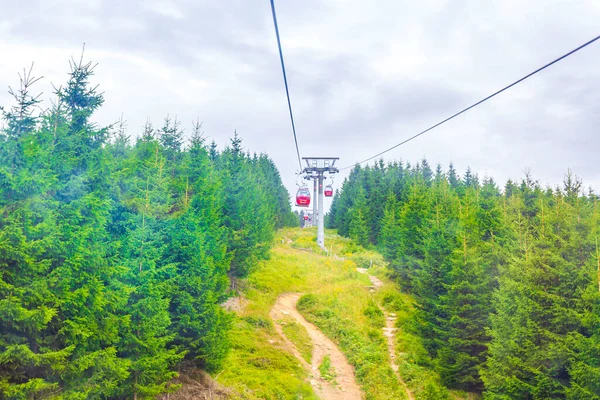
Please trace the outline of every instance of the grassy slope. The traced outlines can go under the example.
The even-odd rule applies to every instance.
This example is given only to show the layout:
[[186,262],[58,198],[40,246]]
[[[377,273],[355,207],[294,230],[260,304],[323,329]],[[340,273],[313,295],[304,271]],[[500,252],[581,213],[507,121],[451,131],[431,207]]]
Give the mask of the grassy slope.
[[[233,388],[244,399],[299,399],[314,398],[306,373],[292,355],[285,350],[267,315],[279,295],[286,292],[306,293],[299,302],[299,311],[338,344],[356,370],[356,377],[367,399],[405,399],[404,390],[397,381],[389,365],[386,343],[382,334],[383,317],[376,304],[384,304],[389,311],[399,313],[399,328],[410,314],[412,308],[410,298],[401,294],[386,278],[381,266],[381,256],[373,252],[367,252],[329,231],[326,240],[329,247],[333,245],[333,252],[347,260],[337,260],[323,255],[314,242],[315,230],[290,229],[280,231],[270,259],[261,263],[243,284],[242,291],[248,302],[240,316],[236,318],[231,337],[233,348],[218,379],[220,383]],[[400,371],[418,399],[448,399],[448,393],[439,383],[439,378],[427,367],[428,361],[417,339],[399,330],[398,344]],[[371,284],[367,276],[356,272],[356,266],[369,266],[372,259],[375,263],[372,269],[386,284],[380,291],[370,295],[367,287]],[[300,330],[291,339],[307,352],[306,333]]]

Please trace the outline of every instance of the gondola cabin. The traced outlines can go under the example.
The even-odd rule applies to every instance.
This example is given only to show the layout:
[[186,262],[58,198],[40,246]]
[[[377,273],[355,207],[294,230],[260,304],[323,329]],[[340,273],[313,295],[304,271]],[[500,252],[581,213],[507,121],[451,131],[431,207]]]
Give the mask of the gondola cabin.
[[324,190],[324,193],[325,197],[332,197],[333,195],[333,189],[331,185],[327,185]]
[[310,204],[310,192],[308,188],[306,187],[302,187],[298,189],[296,196],[296,205],[300,207],[308,207]]

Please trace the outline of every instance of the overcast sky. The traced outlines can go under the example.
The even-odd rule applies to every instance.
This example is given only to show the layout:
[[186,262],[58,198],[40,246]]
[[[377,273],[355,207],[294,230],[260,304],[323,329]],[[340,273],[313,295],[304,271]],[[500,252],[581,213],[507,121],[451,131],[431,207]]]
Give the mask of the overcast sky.
[[[571,1],[533,0],[464,1],[334,0],[276,0],[278,17],[301,155],[340,156],[340,167],[355,163],[405,139],[600,34],[600,0]],[[94,81],[105,91],[105,105],[95,118],[101,124],[112,123],[123,113],[132,136],[139,135],[146,118],[159,125],[166,114],[177,115],[189,134],[193,119],[203,120],[205,134],[223,148],[236,128],[250,152],[267,152],[276,163],[288,188],[294,191],[297,164],[273,26],[269,0],[192,0],[170,1],[134,0],[0,0],[0,105],[11,105],[6,86],[18,84],[17,72],[35,62],[34,74],[46,77],[37,87],[49,99],[54,86],[66,81],[70,56],[78,57],[85,41],[87,59],[99,63]],[[403,159],[414,163],[425,156],[433,166],[439,162],[445,167],[452,161],[462,174],[468,165],[482,176],[487,174],[503,184],[507,178],[520,179],[527,167],[542,184],[558,185],[569,167],[584,180],[584,184],[600,192],[600,41],[494,99],[384,156],[386,160]],[[335,182],[341,184],[344,173]]]

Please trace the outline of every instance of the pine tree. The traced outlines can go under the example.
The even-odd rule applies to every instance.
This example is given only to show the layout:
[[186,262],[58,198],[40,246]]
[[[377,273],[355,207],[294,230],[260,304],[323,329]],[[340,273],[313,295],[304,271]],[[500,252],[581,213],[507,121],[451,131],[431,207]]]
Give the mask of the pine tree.
[[[581,197],[571,196],[573,202],[581,207],[578,217],[578,225],[576,229],[579,233],[589,231],[588,241],[591,256],[586,263],[583,271],[584,277],[587,283],[581,293],[582,303],[581,322],[583,327],[579,332],[569,332],[569,345],[574,352],[571,358],[569,367],[570,385],[566,390],[567,399],[600,399],[600,234],[600,207],[597,197],[590,195],[585,203]],[[569,172],[565,180],[567,195],[579,192],[579,190],[568,190],[573,188],[571,176]],[[580,253],[582,257],[586,256],[585,251]]]
[[[378,245],[402,287],[415,297],[414,322],[407,327],[419,335],[444,381],[450,387],[484,393],[485,398],[495,399],[522,398],[538,399],[547,398],[599,398],[598,325],[600,265],[596,244],[598,228],[597,196],[591,193],[584,196],[581,181],[568,171],[562,189],[542,189],[529,171],[518,185],[509,179],[502,195],[491,177],[481,181],[469,168],[461,180],[451,164],[446,178],[439,167],[429,187],[424,178],[429,163],[422,161],[405,169],[397,162],[390,163],[385,169],[379,166],[354,169],[334,199],[331,224],[339,233],[358,239],[362,219],[371,227],[381,226],[381,230],[371,229],[370,242]],[[357,218],[357,203],[379,196],[382,190],[387,190],[387,200],[384,207],[368,207],[368,218]]]
[[444,183],[436,187],[433,195],[435,199],[435,207],[432,214],[421,221],[421,230],[429,233],[420,239],[421,243],[415,256],[417,268],[410,272],[411,291],[417,300],[418,305],[414,320],[414,329],[423,339],[423,344],[432,357],[436,357],[443,340],[448,339],[444,335],[448,313],[447,307],[442,301],[447,293],[450,282],[450,274],[452,267],[452,254],[457,245],[456,240],[458,228],[454,209],[456,200],[449,197],[444,197]]
[[403,284],[403,288],[407,290],[411,290],[414,284],[413,279],[415,275],[423,266],[424,254],[423,248],[426,231],[426,225],[431,209],[430,199],[423,183],[413,179],[409,187],[407,197],[402,206],[400,217],[400,237],[399,250],[400,258],[398,274]]
[[224,209],[223,192],[218,179],[218,175],[210,163],[210,156],[201,138],[195,134],[192,139],[185,170],[188,177],[189,189],[184,197],[189,198],[179,218],[173,220],[168,228],[169,243],[167,247],[168,261],[175,266],[177,271],[170,290],[173,294],[171,314],[176,335],[175,342],[182,348],[187,350],[186,358],[193,360],[202,367],[214,369],[219,366],[227,352],[228,344],[225,335],[230,323],[230,319],[218,304],[224,299],[228,283],[227,272],[230,260],[226,252],[226,232],[221,223]]
[[[492,340],[487,367],[483,375],[488,397],[513,396],[524,398],[566,398],[570,386],[569,367],[571,354],[570,339],[571,334],[583,331],[583,322],[579,315],[585,314],[586,306],[581,294],[590,284],[586,266],[589,262],[590,246],[586,244],[588,232],[584,226],[578,226],[576,216],[580,206],[576,197],[564,197],[558,192],[551,205],[540,195],[526,189],[533,182],[529,180],[524,185],[525,215],[535,224],[523,235],[529,242],[521,256],[509,264],[506,273],[500,276],[500,286],[496,296],[496,313],[492,318]],[[537,207],[531,207],[533,196],[538,196]],[[535,214],[526,209],[535,210]]]
[[489,196],[479,196],[477,200],[473,189],[468,189],[460,208],[459,220],[460,226],[457,236],[459,246],[455,248],[451,257],[452,268],[447,279],[447,291],[440,299],[446,314],[445,320],[440,327],[443,333],[437,361],[439,371],[443,381],[450,387],[475,392],[482,392],[483,386],[478,370],[485,360],[489,338],[486,332],[489,315],[492,310],[491,298],[499,261],[493,238],[489,232],[500,224],[499,214],[487,211],[486,218],[482,218],[482,209],[493,206],[494,186],[489,184],[486,192]]
[[125,282],[129,287],[130,292],[125,311],[129,318],[122,330],[119,351],[130,362],[128,379],[121,387],[121,396],[129,398],[154,398],[156,395],[177,389],[168,385],[169,380],[177,375],[171,369],[183,355],[170,345],[174,337],[170,330],[171,320],[169,312],[170,298],[169,280],[164,279],[174,273],[174,267],[164,261],[167,256],[165,226],[172,204],[164,172],[164,159],[155,155],[159,142],[144,135],[130,154],[131,162],[137,167],[129,169],[127,163],[122,166],[124,174],[117,174],[124,177],[121,186],[128,187],[123,199],[130,206],[129,213],[120,213],[119,217],[127,219],[123,223],[127,230],[120,238],[123,243],[121,256],[127,271]]
[[460,185],[460,180],[452,163],[450,163],[447,175],[448,177],[448,181],[451,187],[454,189],[458,188]]
[[244,277],[253,269],[259,260],[267,257],[270,244],[276,220],[264,187],[260,185],[260,173],[258,169],[244,153],[241,145],[242,141],[236,131],[231,141],[231,147],[226,149],[221,156],[223,158],[222,169],[222,177],[226,185],[224,211],[224,221],[229,231],[228,236],[228,248],[233,254],[230,272],[234,277]]
[[183,129],[169,118],[159,132],[148,121],[134,146],[130,145],[123,117],[116,127],[97,127],[91,120],[105,98],[91,82],[95,64],[72,60],[69,81],[55,92],[57,100],[42,117],[34,113],[39,99],[30,94],[35,78],[25,71],[20,90],[13,91],[17,104],[1,114],[5,127],[0,132],[0,339],[0,397],[12,399],[39,398],[90,398],[133,399],[152,398],[178,389],[171,381],[184,358],[212,371],[219,367],[226,355],[231,318],[220,306],[229,284],[228,272],[232,259],[235,273],[245,274],[262,258],[267,257],[275,229],[293,218],[287,194],[275,165],[264,155],[244,155],[237,134],[230,148],[220,154],[214,144],[207,150],[197,122],[194,126],[190,148],[182,148]]
[[437,164],[436,167],[435,177],[434,178],[435,182],[439,184],[441,182],[445,179],[445,175],[442,169],[442,168],[441,164]]
[[103,96],[88,83],[93,73],[94,65],[81,61],[72,63],[70,78],[65,88],[58,91],[59,100],[64,104],[67,124],[64,131],[58,130],[57,140],[58,156],[64,155],[63,162],[53,165],[63,183],[56,194],[60,203],[57,221],[59,228],[57,235],[61,240],[52,257],[53,269],[52,274],[54,295],[62,299],[58,311],[60,318],[51,322],[51,327],[60,343],[74,348],[67,367],[61,374],[65,396],[112,396],[120,382],[127,378],[129,362],[118,355],[116,349],[119,339],[118,327],[122,325],[126,319],[122,312],[127,296],[126,289],[120,282],[124,272],[115,262],[115,250],[106,231],[112,208],[111,201],[107,196],[109,185],[109,166],[104,149],[108,136],[107,128],[97,128],[89,119],[103,102]]
[[36,109],[41,101],[40,98],[41,94],[37,95],[31,94],[31,87],[42,78],[37,78],[32,75],[33,67],[33,63],[28,71],[23,69],[23,75],[19,74],[20,84],[19,88],[15,90],[9,86],[9,94],[13,97],[15,104],[7,111],[0,109],[3,118],[7,125],[2,133],[3,139],[3,150],[0,156],[0,162],[7,167],[8,171],[15,172],[15,169],[22,166],[24,157],[23,150],[24,143],[23,138],[31,133],[35,128],[38,122],[39,118],[35,113]]
[[34,114],[34,108],[38,103],[38,96],[30,95],[31,86],[38,80],[28,71],[21,76],[21,88],[17,91],[10,90],[17,104],[8,111],[2,113],[6,126],[0,133],[0,326],[0,398],[33,398],[49,396],[58,391],[57,375],[66,368],[73,346],[55,341],[49,334],[51,324],[58,318],[60,301],[54,294],[51,286],[53,281],[47,277],[52,270],[52,252],[60,244],[57,235],[57,204],[47,194],[55,190],[57,179],[49,168],[48,158],[51,153],[46,146],[48,142],[48,116],[40,117]]
[[183,143],[183,133],[181,129],[181,124],[176,117],[172,119],[168,116],[164,119],[164,123],[159,134],[159,139],[164,151],[165,158],[169,161],[175,161],[179,159],[179,157]]
[[425,183],[425,184],[430,185],[433,177],[433,173],[430,166],[428,162],[424,157],[421,161],[421,174]]
[[380,242],[382,246],[382,252],[385,258],[391,262],[396,262],[398,258],[398,249],[397,244],[400,240],[400,225],[398,215],[399,206],[398,206],[395,195],[393,193],[389,193],[386,201],[384,214],[382,224],[382,228]]
[[362,189],[359,192],[351,211],[351,219],[349,229],[349,236],[362,246],[368,246],[369,242],[369,230],[365,216],[367,208],[365,195]]
[[[31,121],[29,111],[23,112],[4,113],[7,125],[0,140],[0,154],[15,157],[1,157],[0,166],[0,325],[0,398],[32,398],[52,395],[58,388],[55,375],[65,367],[74,347],[66,345],[59,346],[46,337],[51,321],[57,318],[59,303],[52,291],[47,275],[52,268],[48,253],[56,244],[56,210],[53,203],[43,196],[55,180],[48,170],[33,168],[45,154],[37,148],[37,142],[31,130],[38,122],[37,118]],[[32,99],[25,96],[16,99],[27,103],[15,106],[13,110],[26,110]],[[23,151],[23,143],[28,143],[32,146],[27,157]]]

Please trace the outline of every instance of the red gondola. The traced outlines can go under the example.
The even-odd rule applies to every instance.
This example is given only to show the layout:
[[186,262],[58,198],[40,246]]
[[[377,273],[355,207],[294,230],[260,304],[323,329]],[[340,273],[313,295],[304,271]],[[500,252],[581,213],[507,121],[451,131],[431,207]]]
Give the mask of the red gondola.
[[310,192],[308,188],[306,187],[300,187],[297,192],[296,197],[296,205],[302,207],[308,207],[310,204]]
[[333,195],[333,190],[332,185],[327,185],[324,190],[324,193],[325,197],[332,197]]

